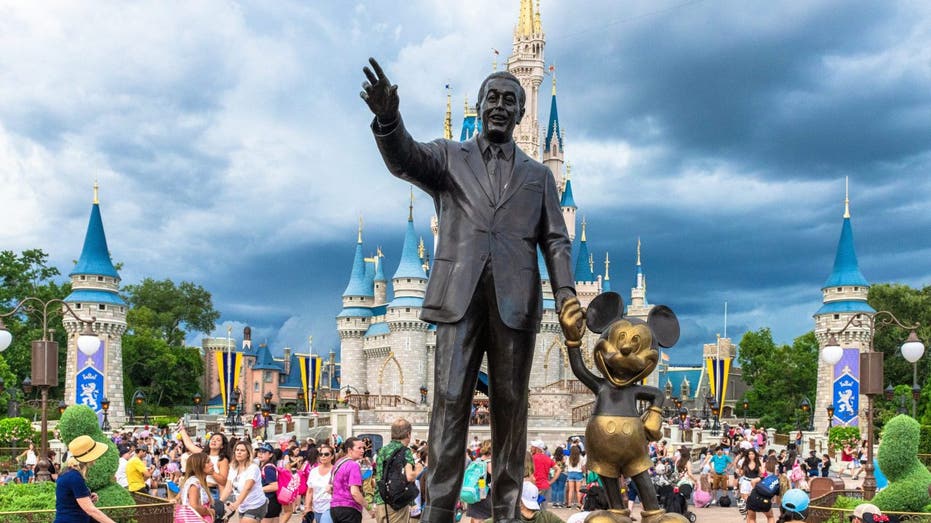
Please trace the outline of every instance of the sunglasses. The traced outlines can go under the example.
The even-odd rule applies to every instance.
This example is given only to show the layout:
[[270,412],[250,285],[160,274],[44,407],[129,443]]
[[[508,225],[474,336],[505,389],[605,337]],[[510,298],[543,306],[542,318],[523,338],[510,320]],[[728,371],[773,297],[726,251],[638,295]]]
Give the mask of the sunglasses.
[[319,456],[322,457],[329,457],[333,455],[330,453],[320,453]]

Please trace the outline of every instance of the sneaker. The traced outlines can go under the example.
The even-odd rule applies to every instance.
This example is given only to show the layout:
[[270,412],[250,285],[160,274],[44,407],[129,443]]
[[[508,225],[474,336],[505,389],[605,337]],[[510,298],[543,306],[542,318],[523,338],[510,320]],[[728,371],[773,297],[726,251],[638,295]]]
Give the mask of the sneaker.
[[712,499],[709,503],[705,505],[705,507],[709,507],[712,506],[717,505],[717,501],[716,499]]

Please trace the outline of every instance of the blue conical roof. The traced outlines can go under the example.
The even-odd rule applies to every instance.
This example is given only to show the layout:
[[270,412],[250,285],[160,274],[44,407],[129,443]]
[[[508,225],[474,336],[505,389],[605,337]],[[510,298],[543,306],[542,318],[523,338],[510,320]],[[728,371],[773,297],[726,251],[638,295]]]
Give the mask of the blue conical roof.
[[577,207],[574,201],[571,185],[571,180],[567,178],[564,191],[561,198],[560,207],[565,208],[571,208],[576,209]]
[[541,281],[548,281],[549,277],[548,270],[540,248],[538,246],[537,250],[538,268],[540,275]]
[[596,280],[590,264],[590,255],[586,241],[583,235],[583,239],[579,243],[579,252],[576,261],[574,276],[574,280],[577,281],[592,282]]
[[374,279],[375,282],[385,282],[386,280],[383,268],[384,264],[384,260],[381,256],[377,254],[376,257],[377,260],[376,263],[377,264]]
[[93,203],[92,208],[81,256],[70,275],[98,275],[119,278],[119,274],[113,266],[110,256],[98,203]]
[[343,297],[352,296],[373,296],[373,291],[369,291],[366,285],[366,271],[362,247],[361,236],[357,243],[350,280],[343,294]]
[[550,115],[544,150],[548,152],[551,148],[552,141],[555,135],[559,148],[562,151],[563,145],[561,133],[559,133],[559,126],[557,105],[555,91],[551,99],[551,104]]
[[849,216],[844,217],[840,238],[838,244],[833,268],[832,272],[822,288],[842,286],[861,286],[868,287],[869,283],[860,271],[854,246],[852,228]]
[[405,278],[415,278],[426,279],[426,277],[418,251],[418,240],[414,228],[412,216],[409,217],[400,262],[398,267],[392,279]]
[[283,365],[279,362],[275,361],[269,349],[266,344],[260,344],[259,348],[256,355],[256,361],[253,367],[254,370],[271,370],[280,372],[284,370]]

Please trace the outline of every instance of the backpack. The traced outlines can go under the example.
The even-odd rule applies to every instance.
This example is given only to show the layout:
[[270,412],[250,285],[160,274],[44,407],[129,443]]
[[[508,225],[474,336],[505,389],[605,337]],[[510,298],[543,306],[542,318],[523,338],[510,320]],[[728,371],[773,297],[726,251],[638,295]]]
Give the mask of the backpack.
[[789,477],[791,481],[796,483],[801,481],[804,479],[805,475],[800,466],[796,463],[792,468]]
[[477,503],[481,500],[484,493],[484,488],[480,488],[479,484],[480,480],[484,479],[487,473],[487,469],[486,462],[481,459],[476,459],[465,469],[463,484],[460,493],[460,498],[462,502],[469,504],[473,504]]
[[301,474],[292,474],[288,468],[284,467],[277,467],[278,480],[277,483],[277,499],[281,505],[287,505],[293,503],[299,496],[299,491],[301,480]]
[[405,468],[407,464],[406,455],[407,447],[402,445],[392,453],[390,457],[382,463],[381,475],[376,484],[379,494],[383,501],[394,510],[399,510],[409,505],[419,495],[419,491],[414,481],[407,481]]
[[298,471],[299,479],[299,483],[297,492],[299,496],[304,496],[308,488],[307,479],[308,479],[311,468],[310,464],[305,462],[302,466]]
[[757,492],[760,497],[767,499],[779,494],[780,490],[779,476],[772,474],[761,479],[754,488],[754,491]]
[[718,505],[721,507],[726,508],[731,506],[731,500],[729,496],[727,495],[723,495],[719,497],[718,501]]

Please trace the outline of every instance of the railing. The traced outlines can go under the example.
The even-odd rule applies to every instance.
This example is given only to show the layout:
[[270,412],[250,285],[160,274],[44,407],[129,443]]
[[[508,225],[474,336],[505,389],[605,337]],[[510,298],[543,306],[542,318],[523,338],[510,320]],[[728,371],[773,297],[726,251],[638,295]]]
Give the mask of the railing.
[[574,379],[560,379],[542,387],[543,390],[556,390],[561,391],[566,390],[573,394],[577,394],[592,393],[581,381]]
[[572,422],[573,424],[582,422],[588,420],[592,416],[595,402],[593,400],[589,402],[578,406],[572,409]]
[[[118,523],[172,523],[174,505],[162,499],[143,494],[132,493],[136,505],[116,507],[100,508],[106,515]],[[33,510],[18,512],[0,512],[0,521],[7,523],[50,523],[55,521],[56,510]]]
[[411,407],[416,407],[418,403],[407,398],[397,395],[349,394],[346,399],[349,406],[357,410],[371,410],[381,407],[398,407],[402,406]]
[[[839,496],[857,499],[862,499],[863,492],[859,490],[835,490],[817,498],[811,499],[807,521],[809,523],[824,523],[830,521],[835,521],[839,523],[848,521],[853,512],[854,508],[838,508],[834,506]],[[931,522],[931,513],[916,513],[884,511],[883,514],[889,516],[893,519],[902,522]]]

